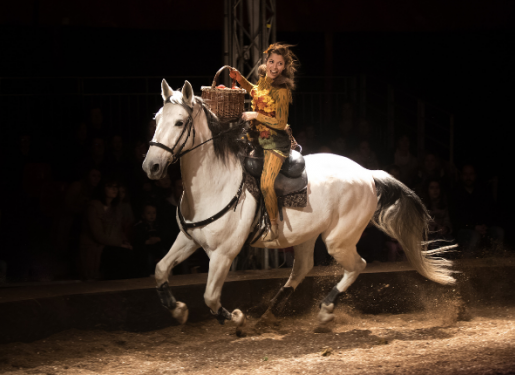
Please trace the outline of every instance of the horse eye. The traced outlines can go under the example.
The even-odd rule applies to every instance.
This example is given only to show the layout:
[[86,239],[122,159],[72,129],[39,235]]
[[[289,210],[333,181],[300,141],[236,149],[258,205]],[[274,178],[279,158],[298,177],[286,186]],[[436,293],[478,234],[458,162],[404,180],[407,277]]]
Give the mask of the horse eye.
[[184,122],[182,121],[177,121],[175,125],[176,126],[183,126],[184,124]]

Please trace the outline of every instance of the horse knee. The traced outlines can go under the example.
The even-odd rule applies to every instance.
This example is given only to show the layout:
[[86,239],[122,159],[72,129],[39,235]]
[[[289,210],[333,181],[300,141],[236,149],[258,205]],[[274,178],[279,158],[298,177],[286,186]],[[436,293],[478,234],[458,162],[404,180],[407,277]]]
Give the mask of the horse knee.
[[165,280],[167,280],[168,276],[168,267],[163,263],[165,262],[161,261],[156,265],[155,274],[155,276],[156,280],[160,281],[164,279]]

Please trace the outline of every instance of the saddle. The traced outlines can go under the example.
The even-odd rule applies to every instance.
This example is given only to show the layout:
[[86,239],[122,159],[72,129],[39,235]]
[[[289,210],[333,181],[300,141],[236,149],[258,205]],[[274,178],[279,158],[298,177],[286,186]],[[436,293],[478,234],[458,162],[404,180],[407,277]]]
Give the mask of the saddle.
[[[278,197],[278,199],[283,198],[291,194],[298,193],[306,189],[308,181],[305,165],[304,157],[297,151],[291,149],[289,157],[284,162],[280,171],[280,172],[275,181],[274,187]],[[264,153],[262,148],[256,148],[249,156],[245,157],[244,166],[246,172],[256,179],[260,179],[264,163]]]

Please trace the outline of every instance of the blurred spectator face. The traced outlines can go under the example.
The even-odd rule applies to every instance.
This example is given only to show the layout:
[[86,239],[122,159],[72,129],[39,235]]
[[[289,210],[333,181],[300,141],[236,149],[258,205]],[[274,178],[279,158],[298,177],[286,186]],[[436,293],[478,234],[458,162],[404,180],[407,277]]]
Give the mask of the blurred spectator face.
[[117,184],[107,184],[104,189],[105,189],[105,194],[106,198],[110,198],[113,199],[117,197],[119,192],[119,188]]
[[88,181],[91,187],[97,187],[101,179],[101,172],[95,169],[91,169],[88,175]]
[[322,153],[332,153],[332,151],[330,147],[326,146],[322,146],[321,148],[320,146],[319,152]]
[[400,138],[398,142],[398,149],[403,152],[409,152],[410,142],[408,137],[406,136],[404,136]]
[[113,137],[112,142],[112,147],[115,152],[121,152],[123,148],[123,140],[121,136],[117,135]]
[[103,121],[103,116],[100,108],[95,108],[91,110],[90,114],[90,118],[91,124],[94,128],[99,129],[101,128]]
[[171,186],[172,185],[170,177],[168,175],[163,178],[164,179],[158,180],[156,181],[156,185],[161,188],[164,189],[169,189]]
[[400,178],[400,169],[396,167],[392,167],[394,168],[390,168],[387,172],[396,179],[399,180]]
[[428,189],[428,194],[431,200],[436,200],[440,198],[441,188],[440,189],[440,185],[437,181],[433,181],[429,184]]
[[104,155],[105,149],[105,147],[104,140],[100,138],[96,138],[93,140],[92,147],[92,155],[100,157]]
[[153,206],[148,205],[146,206],[145,206],[142,217],[144,218],[142,219],[148,222],[154,222],[156,219],[156,208]]
[[474,167],[470,166],[465,166],[462,171],[461,175],[461,179],[465,186],[469,187],[473,187],[476,181],[476,173]]
[[437,160],[434,154],[427,154],[425,157],[424,162],[424,166],[426,171],[431,172],[437,169]]
[[371,151],[369,143],[366,141],[362,141],[359,145],[359,153],[364,156],[367,157],[370,155]]

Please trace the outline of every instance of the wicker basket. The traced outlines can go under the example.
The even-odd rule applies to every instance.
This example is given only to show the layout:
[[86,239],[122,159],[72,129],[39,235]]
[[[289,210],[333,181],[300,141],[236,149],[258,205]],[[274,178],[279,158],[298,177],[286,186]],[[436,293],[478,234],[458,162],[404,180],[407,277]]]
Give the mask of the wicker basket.
[[244,110],[244,101],[246,90],[236,87],[233,79],[233,88],[217,88],[217,81],[220,74],[225,68],[230,68],[230,65],[225,65],[215,74],[213,82],[211,86],[201,86],[202,93],[202,97],[209,106],[212,112],[223,122],[229,122],[238,120],[241,116]]

